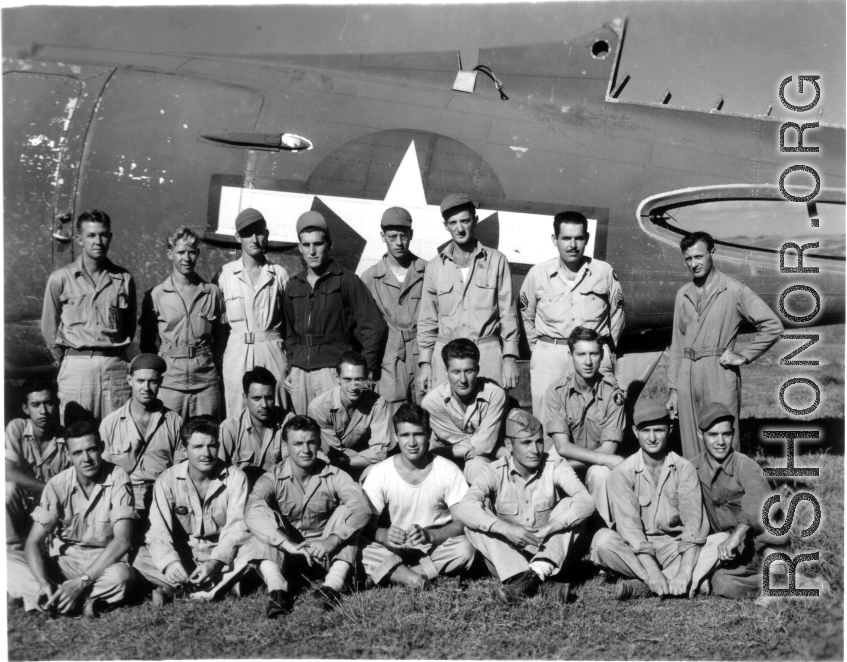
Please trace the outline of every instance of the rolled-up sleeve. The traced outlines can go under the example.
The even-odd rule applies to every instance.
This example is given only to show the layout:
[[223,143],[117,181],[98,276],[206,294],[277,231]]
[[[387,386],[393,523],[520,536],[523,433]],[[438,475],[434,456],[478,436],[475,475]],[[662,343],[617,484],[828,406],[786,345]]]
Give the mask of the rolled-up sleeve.
[[655,547],[648,541],[640,515],[640,506],[635,494],[633,480],[629,472],[622,470],[618,467],[611,472],[608,482],[608,494],[616,530],[637,554],[647,554],[655,556],[656,552]]
[[371,415],[369,447],[358,454],[373,464],[386,459],[388,450],[392,446],[391,427],[391,414],[389,405],[383,398],[379,398],[374,404]]
[[622,440],[625,420],[624,406],[615,404],[613,398],[606,411],[601,424],[600,444],[608,441],[618,443]]
[[48,532],[53,533],[59,522],[59,497],[52,482],[48,482],[43,492],[39,505],[35,507],[31,515],[33,520],[45,528]]
[[163,572],[172,562],[180,560],[173,543],[173,521],[171,507],[174,502],[172,472],[166,470],[155,482],[152,501],[149,513],[150,526],[145,539],[151,555],[158,569]]
[[567,529],[573,528],[592,515],[595,510],[594,502],[587,489],[567,462],[560,462],[555,466],[553,479],[555,484],[570,497],[560,500],[551,513],[550,519],[559,523]]
[[109,512],[110,520],[113,524],[120,520],[127,519],[133,520],[138,518],[135,507],[134,493],[128,476],[124,470],[117,466],[112,473],[113,485],[111,491],[110,507]]
[[247,499],[245,514],[245,524],[254,537],[261,542],[276,548],[290,539],[279,527],[273,510],[270,505],[271,501],[276,499],[274,480],[266,474],[259,477]]
[[551,436],[555,434],[563,434],[568,442],[572,441],[570,432],[567,422],[567,413],[563,398],[564,392],[554,383],[547,388],[544,397],[545,410],[547,415],[547,419],[544,423],[544,428],[547,435]]
[[478,474],[474,482],[459,502],[451,510],[455,517],[459,519],[467,527],[475,531],[489,532],[499,518],[487,508],[487,504],[495,502],[500,485],[500,475],[489,466],[485,466]]
[[693,464],[685,463],[679,470],[678,484],[677,488],[679,507],[679,515],[684,526],[678,547],[680,554],[695,546],[702,546],[706,541],[709,531],[709,524],[703,504],[699,477]]
[[226,486],[227,500],[226,515],[226,522],[219,534],[218,544],[210,555],[212,559],[220,561],[227,567],[231,566],[238,550],[249,538],[249,532],[245,523],[245,512],[248,494],[248,485],[246,475],[240,470],[234,467],[229,469],[230,474]]
[[489,455],[493,453],[496,446],[502,435],[503,429],[503,422],[506,405],[506,399],[505,392],[500,389],[491,390],[487,405],[479,405],[486,407],[478,427],[469,438],[469,442],[472,446],[476,455]]
[[339,471],[330,478],[332,489],[336,492],[346,511],[340,519],[341,520],[333,531],[342,541],[347,540],[359,532],[371,521],[372,508],[361,487],[345,471]]

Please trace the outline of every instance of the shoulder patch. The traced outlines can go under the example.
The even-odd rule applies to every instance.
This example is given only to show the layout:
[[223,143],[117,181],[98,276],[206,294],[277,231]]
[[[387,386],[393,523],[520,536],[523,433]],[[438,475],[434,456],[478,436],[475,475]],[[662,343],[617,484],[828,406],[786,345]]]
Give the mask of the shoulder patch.
[[625,401],[624,394],[620,391],[616,391],[613,396],[613,402],[618,406],[623,406]]
[[615,306],[618,308],[624,308],[624,299],[622,291],[618,290],[615,295],[614,300]]
[[619,279],[615,271],[613,270],[612,269],[612,274],[615,281],[619,281]]
[[525,311],[528,306],[528,298],[526,294],[522,292],[520,298],[519,303],[520,301],[520,309]]

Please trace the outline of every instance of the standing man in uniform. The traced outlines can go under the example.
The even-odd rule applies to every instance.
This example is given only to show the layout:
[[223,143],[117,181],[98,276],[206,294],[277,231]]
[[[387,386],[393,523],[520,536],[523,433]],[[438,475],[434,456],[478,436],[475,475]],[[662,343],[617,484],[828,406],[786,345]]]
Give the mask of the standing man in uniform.
[[568,376],[573,370],[568,343],[569,335],[578,326],[597,331],[603,345],[603,359],[599,371],[614,383],[614,354],[625,324],[623,293],[616,274],[608,263],[584,255],[589,236],[587,218],[579,212],[565,211],[554,216],[552,241],[560,256],[538,264],[531,268],[521,288],[520,305],[525,331],[532,353],[530,372],[534,415],[545,422],[550,418],[544,410],[545,394],[550,385]]
[[107,256],[112,238],[110,217],[98,209],[81,213],[76,222],[77,243],[81,248],[81,255],[72,263],[53,272],[47,281],[41,325],[42,334],[59,370],[58,391],[62,422],[70,405],[72,418],[85,417],[85,411],[95,419],[102,419],[125,403],[130,395],[126,380],[126,350],[132,342],[136,328],[136,291],[133,279],[129,272],[111,262]]
[[622,437],[625,418],[623,394],[617,387],[613,377],[601,374],[600,367],[605,347],[596,331],[583,327],[576,327],[567,339],[573,366],[573,372],[549,386],[545,396],[545,410],[548,416],[545,426],[546,435],[552,438],[553,448],[549,448],[550,456],[565,458],[585,483],[594,501],[597,511],[609,527],[613,524],[607,490],[607,483],[612,470],[625,460],[617,452]]
[[199,236],[189,227],[179,226],[167,237],[167,254],[173,265],[173,273],[162,283],[144,295],[140,321],[140,350],[145,353],[157,353],[165,359],[167,369],[158,396],[166,407],[181,414],[184,419],[190,416],[209,415],[220,421],[219,375],[215,364],[212,344],[223,313],[223,301],[219,288],[207,282],[195,271],[200,251]]
[[225,302],[225,321],[230,327],[223,360],[223,383],[226,405],[226,417],[236,416],[244,407],[241,384],[244,373],[258,365],[273,372],[278,384],[277,396],[279,406],[285,406],[288,401],[282,382],[286,378],[288,362],[284,341],[284,316],[282,306],[282,293],[288,281],[288,274],[284,268],[268,261],[265,253],[268,240],[268,230],[264,216],[256,209],[248,208],[238,214],[235,224],[235,237],[241,242],[242,258],[224,265],[212,281],[220,287]]
[[382,217],[380,238],[386,243],[387,251],[382,260],[364,272],[362,279],[372,295],[380,312],[388,327],[388,334],[383,353],[380,378],[377,389],[379,393],[389,404],[392,414],[405,402],[419,403],[422,397],[417,386],[418,368],[417,323],[427,262],[411,252],[410,243],[413,237],[412,218],[408,211],[399,207],[392,207],[385,211]]
[[135,498],[135,506],[141,520],[136,527],[136,538],[141,542],[149,524],[148,516],[154,482],[163,471],[184,458],[180,442],[181,416],[166,408],[157,397],[166,365],[162,358],[154,354],[140,354],[131,361],[127,380],[131,387],[132,398],[125,405],[104,419],[100,426],[100,435],[105,445],[104,459],[119,466],[129,475]]
[[[683,456],[690,460],[707,449],[697,435],[697,423],[702,408],[709,403],[722,403],[739,420],[741,381],[739,368],[759,357],[778,340],[783,330],[782,324],[761,298],[746,286],[716,269],[713,263],[715,252],[713,237],[704,232],[696,232],[681,239],[680,247],[693,281],[681,287],[676,296],[668,378],[670,392],[666,406],[672,418],[679,416]],[[734,351],[739,328],[744,321],[756,326],[755,338],[739,353]],[[732,444],[733,450],[740,450],[739,430],[735,426]]]
[[418,322],[419,371],[418,384],[421,392],[427,392],[447,381],[446,371],[437,358],[446,344],[452,340],[466,337],[478,345],[480,351],[479,374],[506,389],[514,388],[518,383],[517,357],[519,337],[509,264],[504,255],[498,251],[481,245],[473,234],[478,221],[475,204],[466,195],[450,194],[441,203],[441,213],[452,240],[442,252],[427,265]]
[[336,367],[336,387],[319,395],[308,405],[309,417],[316,421],[321,429],[322,450],[326,453],[330,463],[342,469],[361,482],[372,466],[386,459],[387,453],[394,445],[394,438],[392,434],[390,407],[380,395],[364,387],[367,380],[367,363],[362,355],[353,351],[342,354]]
[[320,393],[335,387],[334,372],[339,359],[343,353],[352,349],[355,340],[365,358],[372,377],[376,376],[380,365],[379,358],[386,329],[372,296],[358,277],[330,258],[332,243],[326,221],[319,212],[309,211],[298,217],[296,229],[300,243],[298,247],[307,267],[293,277],[285,289],[285,310],[288,345],[291,353],[291,372],[286,384],[292,399],[293,409],[297,415],[306,415],[310,402]]

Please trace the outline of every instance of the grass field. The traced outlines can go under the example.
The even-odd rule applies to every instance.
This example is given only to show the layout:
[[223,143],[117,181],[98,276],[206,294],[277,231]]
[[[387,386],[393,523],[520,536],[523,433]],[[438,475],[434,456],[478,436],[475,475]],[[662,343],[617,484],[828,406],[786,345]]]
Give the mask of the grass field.
[[[576,585],[576,601],[562,607],[538,597],[512,609],[499,606],[490,595],[495,581],[481,573],[461,594],[443,587],[422,594],[399,588],[376,589],[346,596],[337,612],[327,614],[301,602],[288,618],[271,623],[264,618],[266,597],[263,592],[204,605],[184,598],[156,612],[148,602],[107,613],[95,623],[77,619],[54,619],[13,609],[8,613],[8,659],[362,658],[447,659],[843,659],[844,463],[843,459],[844,325],[823,328],[823,339],[809,354],[827,362],[819,368],[790,368],[777,365],[785,342],[743,372],[742,444],[747,452],[775,466],[785,466],[783,445],[758,446],[758,431],[764,426],[797,423],[780,408],[777,398],[780,383],[793,376],[811,376],[823,387],[822,406],[810,419],[825,431],[822,442],[801,444],[804,454],[797,466],[820,466],[821,477],[782,482],[780,492],[812,491],[819,499],[823,513],[822,525],[812,537],[799,541],[799,532],[811,520],[811,507],[805,502],[798,509],[792,530],[796,553],[819,550],[821,562],[800,565],[801,572],[824,575],[834,592],[828,597],[784,600],[763,608],[750,601],[735,602],[713,597],[661,601],[657,598],[621,603],[613,600],[613,586],[596,575],[583,553],[573,565],[570,578]],[[663,362],[645,387],[651,397],[663,397]]]

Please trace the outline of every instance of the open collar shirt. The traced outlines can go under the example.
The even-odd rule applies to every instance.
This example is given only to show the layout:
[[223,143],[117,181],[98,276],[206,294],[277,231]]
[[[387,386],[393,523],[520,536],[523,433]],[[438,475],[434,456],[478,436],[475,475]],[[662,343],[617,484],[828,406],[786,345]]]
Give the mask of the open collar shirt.
[[282,434],[282,429],[287,421],[295,415],[289,411],[281,411],[275,424],[266,428],[264,436],[260,438],[249,411],[245,408],[237,415],[226,420],[220,427],[221,459],[240,468],[255,467],[268,471],[276,464],[284,460],[288,453],[286,444]]
[[562,434],[572,443],[593,450],[608,441],[618,443],[622,440],[625,418],[623,393],[604,375],[594,384],[587,397],[577,386],[574,372],[550,386],[545,394],[547,418],[545,429],[547,435]]
[[59,428],[56,435],[48,443],[43,452],[39,443],[34,434],[31,419],[14,419],[7,425],[5,446],[6,452],[6,460],[12,462],[23,472],[35,479],[45,482],[71,465],[64,438],[63,430]]
[[466,446],[477,455],[491,455],[503,437],[503,424],[506,407],[505,391],[489,379],[477,378],[477,391],[472,402],[464,410],[452,391],[448,381],[429,392],[421,404],[429,412],[432,431],[437,440],[445,444],[454,445],[458,444]]

